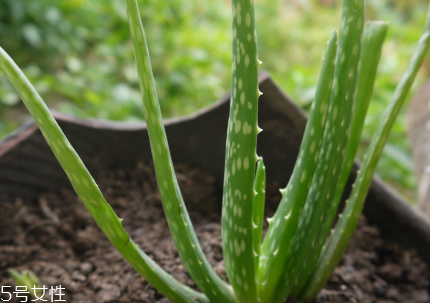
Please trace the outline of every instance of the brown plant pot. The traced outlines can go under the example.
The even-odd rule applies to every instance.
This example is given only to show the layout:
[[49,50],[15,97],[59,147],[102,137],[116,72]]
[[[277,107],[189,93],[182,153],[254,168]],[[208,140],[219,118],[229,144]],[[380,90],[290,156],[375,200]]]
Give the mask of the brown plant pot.
[[[14,201],[19,198],[26,202],[34,201],[47,192],[57,192],[64,188],[71,188],[70,184],[35,123],[31,122],[21,128],[0,143],[0,204]],[[83,120],[56,113],[55,118],[73,146],[93,175],[97,176],[106,171],[112,171],[151,160],[151,156],[147,131],[145,123],[135,123],[131,124],[87,119]],[[278,181],[281,185],[285,185],[292,171],[298,152],[307,119],[304,113],[292,103],[290,99],[280,91],[267,74],[261,74],[260,79],[260,89],[263,93],[259,102],[259,125],[264,131],[258,135],[258,154],[263,156],[268,174],[268,182]],[[214,176],[217,190],[221,190],[224,171],[224,157],[230,96],[226,95],[223,99],[212,106],[187,117],[165,120],[165,126],[173,161],[200,168]],[[369,222],[378,226],[386,236],[394,237],[401,246],[415,249],[424,261],[430,266],[430,221],[402,200],[388,187],[374,177],[365,205],[364,213]]]

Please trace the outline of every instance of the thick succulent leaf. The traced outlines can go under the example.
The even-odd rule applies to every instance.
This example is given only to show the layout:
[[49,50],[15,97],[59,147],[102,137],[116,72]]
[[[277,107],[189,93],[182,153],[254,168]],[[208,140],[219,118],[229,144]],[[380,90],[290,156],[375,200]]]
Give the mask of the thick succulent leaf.
[[299,275],[306,267],[307,260],[313,251],[323,223],[323,218],[327,215],[330,203],[334,196],[345,154],[350,128],[357,89],[359,60],[361,55],[361,42],[364,18],[364,0],[343,0],[342,22],[340,31],[333,85],[326,127],[317,166],[301,217],[287,257],[287,262],[284,268],[285,274],[281,276],[269,302],[282,302],[298,282]]
[[222,221],[223,250],[227,273],[236,295],[238,302],[252,303],[257,301],[254,261],[253,228],[253,212],[255,165],[257,160],[256,149],[256,138],[259,131],[257,124],[258,98],[260,94],[258,88],[258,68],[257,47],[253,0],[232,0],[233,16],[233,47],[232,70],[232,91],[226,149]]
[[259,281],[259,297],[264,303],[272,292],[284,269],[288,252],[291,247],[291,242],[298,224],[299,220],[314,172],[319,154],[326,121],[327,111],[330,99],[334,70],[334,61],[336,56],[337,34],[333,32],[327,47],[314,101],[299,153],[299,157],[296,163],[293,173],[286,190],[282,190],[283,196],[279,207],[274,217],[269,222],[269,228],[261,248],[262,254],[260,257],[260,263],[258,275]]
[[373,91],[377,69],[388,28],[388,23],[379,21],[366,22],[363,40],[363,48],[360,69],[357,98],[355,104],[349,140],[344,158],[344,163],[342,167],[341,175],[336,192],[335,197],[330,206],[330,210],[327,218],[324,218],[324,224],[313,253],[301,275],[300,275],[298,284],[294,287],[293,294],[297,297],[314,270],[317,261],[321,252],[322,247],[326,239],[333,222],[345,186],[352,168],[357,151],[368,107]]
[[419,41],[418,46],[410,62],[407,70],[397,87],[383,116],[373,138],[355,182],[354,187],[347,204],[328,242],[324,247],[311,280],[307,283],[306,287],[300,296],[304,302],[311,302],[326,282],[341,258],[354,232],[361,214],[364,203],[378,160],[389,135],[390,131],[420,67],[424,60],[430,46],[430,9],[426,24],[425,32]]
[[258,267],[263,228],[264,216],[265,199],[266,185],[266,173],[264,164],[262,156],[260,157],[257,166],[255,181],[254,185],[255,193],[253,204],[253,221],[254,225],[253,234],[253,240],[255,255],[255,268],[257,269]]
[[151,284],[167,297],[175,302],[208,302],[205,296],[194,291],[175,280],[140,250],[125,231],[119,218],[105,200],[96,183],[60,128],[42,99],[22,72],[4,50],[0,47],[0,67],[5,73],[9,80],[15,88],[32,116],[35,120],[52,151],[67,175],[74,189],[100,228],[110,241],[138,272]]
[[229,287],[213,270],[204,255],[202,251],[195,233],[180,191],[173,166],[164,127],[152,72],[147,44],[138,9],[137,0],[127,0],[127,11],[137,64],[144,109],[144,113],[147,125],[155,169],[158,184],[167,220],[175,243],[179,253],[186,267],[196,284],[208,297],[212,302],[234,302],[234,296]]

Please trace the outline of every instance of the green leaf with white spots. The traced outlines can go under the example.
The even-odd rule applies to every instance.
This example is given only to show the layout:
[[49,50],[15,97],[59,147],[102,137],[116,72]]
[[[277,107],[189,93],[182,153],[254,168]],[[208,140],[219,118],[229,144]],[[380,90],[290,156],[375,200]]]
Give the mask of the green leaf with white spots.
[[144,32],[138,10],[137,0],[126,0],[128,18],[134,47],[145,114],[157,179],[167,220],[180,255],[188,271],[205,296],[181,284],[169,275],[136,246],[122,227],[121,221],[106,202],[93,179],[59,127],[40,97],[10,57],[0,47],[0,67],[7,75],[18,91],[79,196],[105,235],[138,272],[173,302],[281,303],[291,292],[307,302],[312,300],[328,278],[341,256],[356,226],[375,167],[390,130],[429,47],[430,41],[430,17],[426,23],[426,31],[421,40],[407,72],[397,88],[375,136],[360,171],[351,197],[327,245],[323,246],[337,209],[339,200],[354,159],[365,115],[373,89],[376,70],[387,25],[380,22],[369,23],[364,36],[363,55],[361,51],[365,0],[343,0],[343,13],[338,45],[335,31],[329,40],[314,101],[296,164],[288,186],[282,190],[282,201],[274,217],[269,220],[269,230],[262,244],[262,232],[265,198],[266,175],[263,160],[256,155],[258,100],[258,61],[253,0],[233,0],[233,37],[232,92],[226,149],[222,218],[223,248],[227,274],[233,287],[228,286],[209,265],[200,247],[185,206],[175,175],[161,115]]
[[261,156],[258,162],[255,179],[254,186],[255,194],[253,202],[253,241],[255,256],[255,267],[257,270],[259,261],[260,249],[262,238],[264,215],[265,200],[266,184],[266,173],[264,163]]
[[260,93],[258,89],[258,68],[257,47],[253,0],[232,0],[233,20],[232,91],[226,148],[222,222],[223,251],[228,278],[233,287],[238,302],[252,303],[257,301],[257,295],[254,262],[253,227],[253,211],[255,164],[257,160],[256,149],[256,138],[259,131],[257,124],[258,100]]
[[[163,205],[169,226],[178,251],[186,267],[196,284],[208,297],[212,302],[235,302],[233,294],[229,287],[214,271],[203,254],[188,214],[178,185],[171,158],[164,127],[152,72],[147,44],[138,9],[137,0],[127,0],[127,11],[137,64],[140,88],[141,88],[144,110],[156,174]],[[243,167],[247,166],[244,160]]]
[[297,161],[292,175],[286,190],[282,190],[283,196],[279,207],[275,215],[269,222],[269,228],[261,249],[260,263],[258,275],[259,281],[259,297],[264,303],[271,296],[280,277],[284,272],[287,254],[291,247],[291,241],[295,233],[304,204],[309,189],[308,185],[311,181],[316,167],[316,163],[319,154],[325,127],[328,107],[330,99],[332,82],[334,73],[334,61],[336,56],[337,34],[333,32],[327,47],[314,101],[299,153],[299,157]]
[[298,284],[294,287],[293,294],[295,297],[299,297],[299,293],[311,275],[314,269],[332,224],[339,205],[340,200],[351,170],[358,147],[367,110],[373,91],[378,64],[381,56],[383,43],[384,43],[388,28],[388,23],[379,21],[366,22],[363,40],[363,47],[358,84],[358,91],[354,109],[353,117],[350,134],[342,168],[341,175],[336,192],[335,197],[330,206],[330,210],[327,218],[324,218],[324,226],[321,231],[316,244],[315,249],[308,261],[306,267],[300,275]]
[[109,240],[136,270],[152,285],[172,301],[179,302],[208,302],[207,297],[181,284],[169,275],[138,248],[125,231],[120,220],[104,198],[97,185],[55,120],[44,102],[31,84],[19,68],[4,50],[0,47],[0,67],[18,92],[25,105],[35,120],[52,151],[67,175],[74,189],[100,228]]
[[[339,34],[339,40],[336,58],[336,64],[328,116],[321,149],[318,159],[316,169],[299,223],[286,258],[287,260],[284,269],[285,274],[281,276],[277,282],[276,289],[267,302],[282,302],[298,282],[298,278],[306,266],[306,262],[313,251],[323,223],[323,219],[327,214],[330,203],[333,199],[340,174],[346,149],[357,88],[358,70],[361,52],[361,43],[364,15],[364,0],[343,0],[342,22]],[[309,186],[306,182],[303,186]]]
[[376,131],[365,157],[357,177],[351,194],[348,202],[328,242],[324,247],[313,275],[300,296],[304,302],[311,302],[329,278],[331,274],[341,258],[356,228],[364,203],[377,163],[395,120],[412,85],[418,71],[424,60],[430,46],[430,8],[427,18],[425,32],[419,41],[418,46],[410,62],[407,70],[397,87],[395,91]]
[[363,50],[360,69],[357,96],[355,104],[353,117],[350,134],[342,168],[341,175],[336,191],[334,202],[331,207],[329,219],[332,223],[346,184],[352,169],[355,157],[358,149],[367,111],[373,92],[377,70],[382,51],[382,47],[387,34],[389,23],[380,21],[367,22],[363,38]]

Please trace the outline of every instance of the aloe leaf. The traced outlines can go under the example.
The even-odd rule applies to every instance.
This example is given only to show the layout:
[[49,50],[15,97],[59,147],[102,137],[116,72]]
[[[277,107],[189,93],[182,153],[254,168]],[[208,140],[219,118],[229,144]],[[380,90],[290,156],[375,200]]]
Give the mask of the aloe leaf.
[[146,119],[157,180],[168,223],[175,243],[179,253],[187,269],[199,288],[214,302],[234,302],[234,296],[229,287],[213,270],[204,255],[202,251],[195,233],[180,191],[174,170],[171,158],[153,77],[147,44],[138,9],[137,0],[127,0],[127,11],[137,64],[139,79],[143,102],[145,119]]
[[258,98],[260,94],[258,87],[258,69],[257,46],[255,26],[254,8],[252,0],[232,0],[233,18],[233,47],[232,70],[232,90],[226,148],[222,222],[223,250],[227,273],[229,280],[232,285],[238,301],[249,303],[257,302],[254,260],[253,229],[253,211],[255,164],[258,159],[256,152],[256,142],[259,129],[257,124]]
[[[281,302],[289,294],[297,283],[300,274],[306,266],[307,261],[314,249],[323,223],[323,219],[329,205],[333,198],[339,178],[347,143],[357,89],[359,60],[361,55],[361,41],[364,18],[364,0],[343,0],[342,22],[340,31],[333,84],[327,122],[320,154],[310,190],[295,234],[287,256],[287,261],[284,270],[285,274],[281,276],[269,302]],[[299,184],[303,187],[308,184]]]
[[262,238],[263,225],[264,217],[265,197],[266,187],[266,173],[264,163],[261,156],[258,162],[255,179],[254,186],[255,194],[253,202],[253,221],[254,225],[253,232],[253,240],[255,255],[255,267],[257,270],[259,261],[260,249]]
[[424,60],[430,46],[430,7],[429,9],[425,29],[407,69],[396,89],[384,113],[373,138],[355,182],[352,192],[344,210],[328,242],[323,249],[315,270],[313,275],[300,296],[304,302],[311,302],[329,278],[331,274],[341,258],[354,232],[363,208],[364,203],[376,166],[395,120],[412,85],[418,71]]
[[96,183],[62,131],[40,96],[19,68],[4,50],[0,47],[0,66],[20,96],[28,110],[35,120],[52,151],[67,175],[75,191],[93,217],[100,228],[109,240],[136,270],[152,285],[172,301],[179,302],[208,302],[205,296],[181,284],[169,275],[138,248],[125,231],[121,223],[122,219],[118,218],[112,208],[105,200]]
[[366,22],[363,39],[363,47],[358,84],[358,91],[354,109],[349,141],[346,150],[340,178],[335,196],[329,210],[328,217],[324,219],[324,225],[316,245],[315,250],[307,264],[305,269],[300,276],[298,284],[294,288],[293,294],[299,299],[299,293],[311,275],[318,259],[323,245],[326,239],[332,224],[340,202],[343,192],[345,186],[352,168],[357,151],[368,107],[373,91],[378,64],[381,56],[383,43],[384,43],[388,28],[389,23],[378,21]]
[[261,248],[260,264],[258,273],[259,283],[259,297],[264,303],[272,292],[284,269],[287,254],[291,246],[291,242],[297,226],[309,188],[308,185],[312,179],[319,154],[326,121],[328,105],[329,104],[334,71],[334,62],[336,55],[337,34],[333,32],[329,40],[322,67],[314,101],[299,153],[299,157],[297,161],[292,175],[286,190],[282,190],[283,196],[279,207],[274,216],[269,222],[269,228]]

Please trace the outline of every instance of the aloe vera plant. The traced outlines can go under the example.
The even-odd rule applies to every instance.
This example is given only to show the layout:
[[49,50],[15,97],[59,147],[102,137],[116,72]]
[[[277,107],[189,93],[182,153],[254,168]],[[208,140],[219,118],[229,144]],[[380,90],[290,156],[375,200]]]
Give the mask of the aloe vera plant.
[[261,130],[257,125],[259,92],[257,45],[253,0],[232,0],[233,53],[232,60],[232,89],[226,149],[222,217],[222,239],[226,270],[230,284],[222,280],[210,266],[199,244],[180,191],[174,171],[161,115],[144,31],[139,13],[137,0],[126,0],[131,36],[133,42],[145,114],[157,180],[168,224],[180,256],[200,292],[179,283],[140,250],[125,231],[119,219],[104,198],[97,185],[50,113],[44,102],[22,72],[4,50],[0,48],[0,67],[15,87],[67,175],[77,194],[109,240],[140,274],[169,299],[175,302],[271,302],[282,302],[291,294],[305,302],[311,302],[323,286],[339,261],[356,227],[375,168],[394,121],[422,63],[430,45],[430,17],[427,18],[425,29],[407,71],[396,89],[378,128],[356,179],[352,193],[330,236],[339,203],[356,154],[368,105],[372,95],[377,68],[389,23],[379,21],[365,22],[365,0],[343,0],[342,22],[338,35],[335,30],[329,38],[312,107],[297,161],[287,187],[281,190],[282,198],[274,217],[269,219],[269,226],[266,237],[262,240],[266,174],[263,159],[256,154],[257,136]]

